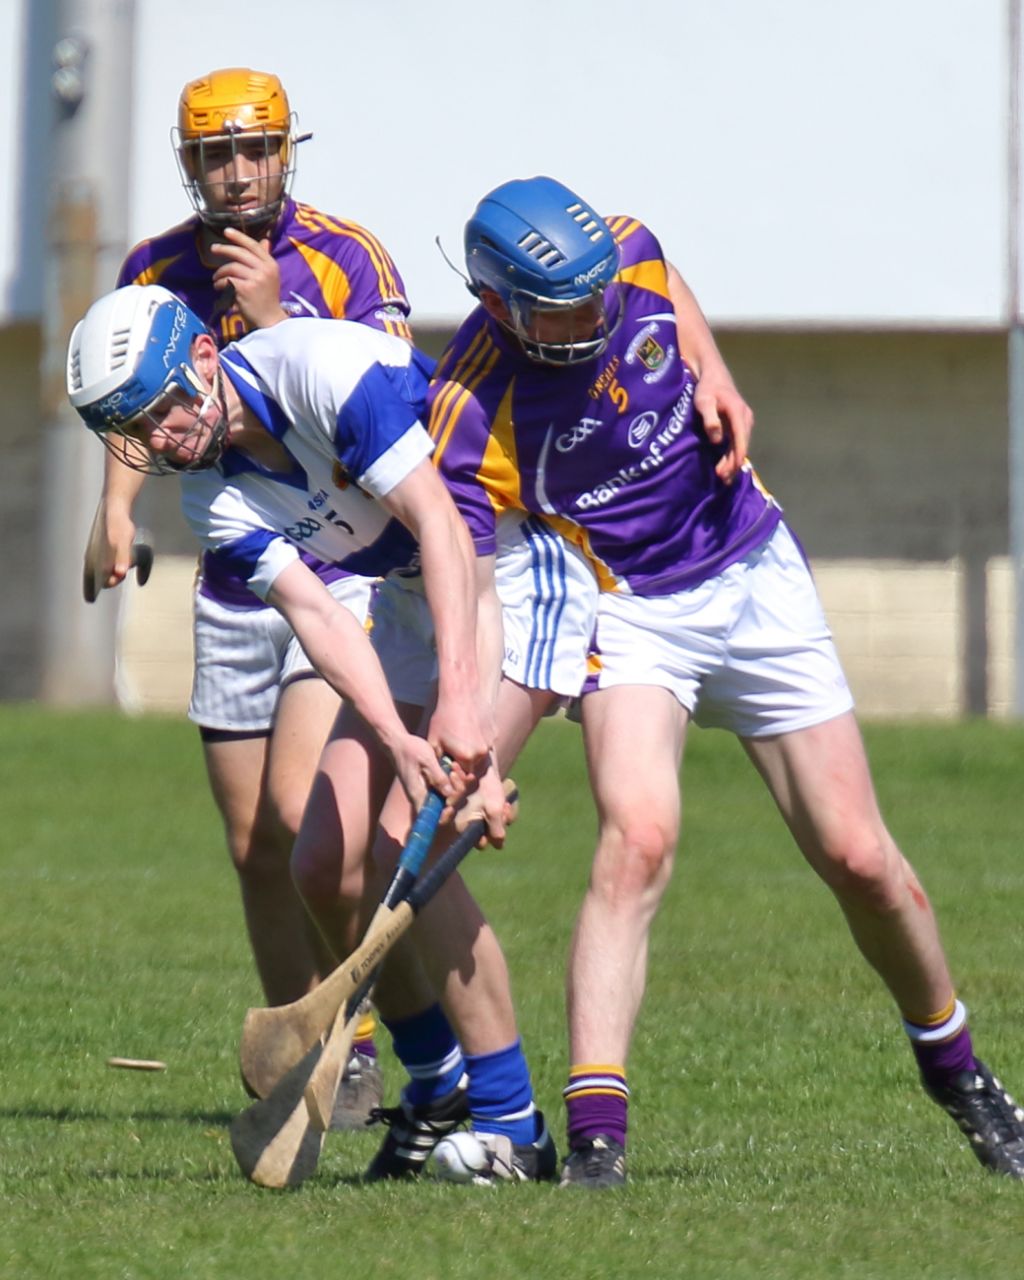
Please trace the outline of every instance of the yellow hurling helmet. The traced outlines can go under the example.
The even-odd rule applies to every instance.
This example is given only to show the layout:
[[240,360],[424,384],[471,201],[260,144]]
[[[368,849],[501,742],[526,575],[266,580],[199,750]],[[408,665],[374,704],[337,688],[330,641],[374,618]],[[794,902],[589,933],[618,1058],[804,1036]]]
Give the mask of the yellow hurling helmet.
[[180,98],[177,127],[172,131],[183,184],[196,211],[204,223],[216,229],[230,224],[253,234],[262,233],[278,216],[294,177],[295,119],[278,76],[245,68],[227,68],[214,71],[185,85]]

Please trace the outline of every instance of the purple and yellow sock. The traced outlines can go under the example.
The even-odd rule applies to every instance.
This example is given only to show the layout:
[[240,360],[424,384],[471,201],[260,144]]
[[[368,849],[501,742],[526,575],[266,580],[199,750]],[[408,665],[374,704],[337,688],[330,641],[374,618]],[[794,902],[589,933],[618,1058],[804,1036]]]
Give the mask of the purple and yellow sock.
[[926,1084],[940,1087],[960,1072],[977,1070],[967,1019],[966,1008],[955,997],[944,1009],[924,1020],[904,1018],[903,1026],[909,1037],[922,1077]]
[[375,1015],[370,1011],[362,1015],[358,1024],[353,1042],[353,1051],[371,1059],[377,1059],[377,1049],[374,1039],[377,1023]]
[[629,1091],[624,1068],[606,1064],[574,1064],[569,1071],[569,1083],[563,1091],[567,1113],[567,1132],[569,1145],[573,1150],[587,1140],[603,1133],[625,1147]]
[[402,1091],[404,1099],[413,1106],[423,1105],[443,1096],[456,1087],[464,1072],[465,1064],[459,1044],[440,1006],[436,1004],[421,1013],[396,1021],[383,1020],[392,1037],[394,1052],[410,1075],[410,1081]]
[[484,1055],[466,1055],[465,1061],[469,1082],[467,1098],[470,1106],[472,1128],[477,1132],[504,1134],[515,1144],[526,1145],[538,1138],[538,1122],[529,1070],[519,1039],[503,1049]]

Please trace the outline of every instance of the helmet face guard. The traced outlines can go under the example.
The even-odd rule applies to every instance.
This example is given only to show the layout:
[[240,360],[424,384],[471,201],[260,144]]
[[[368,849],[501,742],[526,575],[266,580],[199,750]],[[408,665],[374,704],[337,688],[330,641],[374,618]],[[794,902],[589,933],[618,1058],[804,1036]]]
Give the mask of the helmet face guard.
[[[100,438],[109,452],[130,469],[149,475],[184,474],[207,470],[219,461],[226,447],[228,423],[220,372],[218,372],[216,389],[204,393],[199,385],[191,391],[184,390],[179,379],[172,375],[167,385],[157,398],[128,421],[100,433]],[[155,450],[150,443],[153,431],[161,428],[164,417],[172,408],[186,408],[194,419],[192,428],[176,436],[176,458]],[[190,383],[195,376],[191,368],[180,370]]]
[[518,290],[511,291],[506,303],[510,318],[506,325],[516,337],[525,355],[537,363],[560,366],[584,363],[597,358],[606,348],[622,317],[618,285],[613,283],[603,290],[595,286],[586,298],[579,300],[560,300],[544,298]]
[[541,363],[562,366],[596,359],[603,351],[621,319],[622,309],[615,280],[619,262],[618,248],[606,223],[572,191],[548,177],[508,181],[482,199],[466,228],[465,245],[471,292],[477,295],[486,290],[496,294],[508,313],[502,322],[516,338],[527,357]]
[[204,224],[217,231],[229,225],[259,236],[277,219],[291,188],[295,170],[296,121],[278,77],[242,68],[218,70],[186,85],[181,95],[177,128],[172,130],[176,158],[183,184],[194,209]]

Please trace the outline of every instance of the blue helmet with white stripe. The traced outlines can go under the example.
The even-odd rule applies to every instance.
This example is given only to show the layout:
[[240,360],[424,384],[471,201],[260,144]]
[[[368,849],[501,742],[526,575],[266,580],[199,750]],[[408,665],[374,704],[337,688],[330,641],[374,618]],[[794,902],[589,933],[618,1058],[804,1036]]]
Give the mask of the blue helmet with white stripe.
[[[474,295],[489,290],[498,296],[509,316],[503,321],[515,334],[527,355],[540,362],[562,365],[592,359],[603,351],[613,328],[608,316],[614,301],[609,295],[619,266],[619,250],[605,221],[571,190],[552,178],[542,176],[506,182],[482,198],[465,229],[466,265]],[[558,332],[554,340],[538,339],[539,313],[565,318],[553,326]],[[579,316],[580,333],[563,321]]]

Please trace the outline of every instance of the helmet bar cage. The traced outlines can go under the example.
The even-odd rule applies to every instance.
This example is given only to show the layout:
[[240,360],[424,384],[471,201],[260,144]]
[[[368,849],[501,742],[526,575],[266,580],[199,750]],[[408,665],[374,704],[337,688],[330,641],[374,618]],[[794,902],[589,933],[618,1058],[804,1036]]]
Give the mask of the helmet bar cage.
[[[219,371],[215,387],[206,393],[191,367],[183,365],[172,371],[158,394],[130,419],[97,432],[104,445],[115,458],[131,469],[147,475],[183,474],[206,470],[219,460],[225,449],[228,424],[223,388]],[[152,431],[160,428],[167,412],[174,407],[185,407],[194,415],[195,425],[179,438],[179,456],[185,453],[185,461],[174,459],[153,450],[149,441]],[[211,409],[216,412],[216,418],[210,420]]]
[[[511,290],[506,303],[510,318],[509,325],[527,357],[538,363],[563,366],[587,362],[602,354],[621,321],[622,309],[619,285],[614,282],[605,288],[596,283],[590,288],[588,297],[567,299],[548,298],[523,290]],[[561,331],[557,339],[537,337],[535,325],[551,317],[562,317]],[[582,330],[577,334],[574,323],[579,318]]]
[[[224,122],[221,132],[187,137],[178,127],[172,130],[177,164],[183,185],[194,209],[204,224],[217,230],[230,225],[245,231],[261,230],[276,220],[291,190],[296,168],[296,145],[311,135],[295,136],[296,116],[290,113],[287,131],[243,122]],[[237,188],[256,189],[258,203],[247,209],[227,208],[229,194]],[[208,176],[210,168],[223,168],[226,175],[213,182]],[[275,160],[280,162],[279,170],[272,172]],[[216,163],[209,163],[212,149]]]

